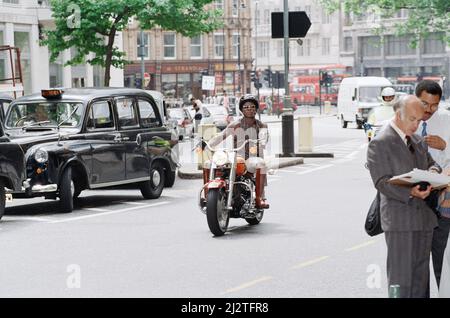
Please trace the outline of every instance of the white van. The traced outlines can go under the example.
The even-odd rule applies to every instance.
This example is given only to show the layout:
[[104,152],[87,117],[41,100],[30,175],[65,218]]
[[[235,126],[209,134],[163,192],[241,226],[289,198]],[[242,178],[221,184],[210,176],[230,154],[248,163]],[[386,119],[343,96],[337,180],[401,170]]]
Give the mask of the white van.
[[352,77],[344,78],[340,84],[337,103],[338,118],[341,122],[343,128],[347,127],[348,122],[355,122],[360,130],[367,119],[368,114],[372,107],[381,105],[381,90],[385,87],[393,85],[387,78],[381,77],[368,77]]

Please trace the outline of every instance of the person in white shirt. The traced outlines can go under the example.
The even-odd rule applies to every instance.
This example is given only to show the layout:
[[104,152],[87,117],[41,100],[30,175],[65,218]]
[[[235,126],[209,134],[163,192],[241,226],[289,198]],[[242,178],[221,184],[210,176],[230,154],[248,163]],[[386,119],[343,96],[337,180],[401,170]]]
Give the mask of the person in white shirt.
[[[424,140],[428,147],[428,151],[437,164],[443,169],[450,167],[450,112],[443,109],[439,109],[439,103],[442,96],[442,89],[438,83],[430,80],[424,80],[417,85],[415,93],[422,103],[424,108],[424,114],[422,120],[416,133],[424,138]],[[432,256],[434,273],[438,287],[440,286],[441,275],[444,253],[447,243],[450,227],[450,209],[441,205],[437,207],[441,215],[438,221],[439,226],[434,229],[432,244]],[[444,191],[443,196],[448,195]]]

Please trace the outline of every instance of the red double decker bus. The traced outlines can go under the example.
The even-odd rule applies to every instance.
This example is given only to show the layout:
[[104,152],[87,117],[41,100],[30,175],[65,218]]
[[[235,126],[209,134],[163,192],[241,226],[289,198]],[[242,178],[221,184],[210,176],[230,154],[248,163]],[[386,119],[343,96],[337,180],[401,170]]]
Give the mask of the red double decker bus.
[[[337,104],[337,98],[339,85],[343,78],[351,76],[351,68],[340,64],[331,64],[327,65],[315,65],[295,66],[290,68],[290,72],[292,76],[292,80],[290,84],[290,93],[292,102],[297,105],[301,105],[305,104],[312,105],[312,104],[317,105],[321,102],[328,101],[335,105]],[[320,82],[324,73],[327,73],[332,79],[331,85],[320,85]]]

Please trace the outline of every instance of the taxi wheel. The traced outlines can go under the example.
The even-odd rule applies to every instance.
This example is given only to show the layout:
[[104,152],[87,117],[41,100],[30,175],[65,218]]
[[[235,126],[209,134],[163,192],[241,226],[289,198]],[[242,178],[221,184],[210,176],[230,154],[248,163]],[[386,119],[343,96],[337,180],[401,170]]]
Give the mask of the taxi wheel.
[[59,212],[64,213],[69,213],[73,211],[74,204],[75,186],[74,182],[72,178],[71,168],[69,167],[64,170],[60,183],[59,190],[60,203]]
[[173,187],[174,183],[175,183],[176,175],[176,171],[174,172],[170,170],[171,171],[166,172],[165,177],[165,182],[164,186],[167,187]]
[[4,214],[5,210],[5,200],[6,202],[5,194],[5,190],[4,185],[1,181],[0,184],[0,220]]
[[142,194],[145,199],[155,199],[160,197],[162,193],[164,187],[165,181],[165,175],[163,167],[160,163],[156,162],[152,164],[150,171],[150,180],[140,184],[140,189]]

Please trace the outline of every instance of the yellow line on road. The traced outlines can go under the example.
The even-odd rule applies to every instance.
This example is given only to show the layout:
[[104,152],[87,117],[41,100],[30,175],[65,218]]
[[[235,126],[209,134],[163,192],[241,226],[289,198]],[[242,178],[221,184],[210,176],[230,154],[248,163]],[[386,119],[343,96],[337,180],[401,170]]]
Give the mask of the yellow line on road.
[[306,267],[317,263],[325,260],[329,258],[331,256],[324,256],[311,260],[301,263],[290,268],[291,269],[298,269]]
[[234,288],[229,289],[224,292],[221,293],[221,295],[238,291],[251,287],[259,283],[273,279],[273,277],[269,276],[265,276],[260,278],[243,284]]
[[355,246],[347,249],[344,251],[351,252],[349,251],[354,251],[368,246],[373,244],[377,242],[377,240],[373,240],[366,242]]

